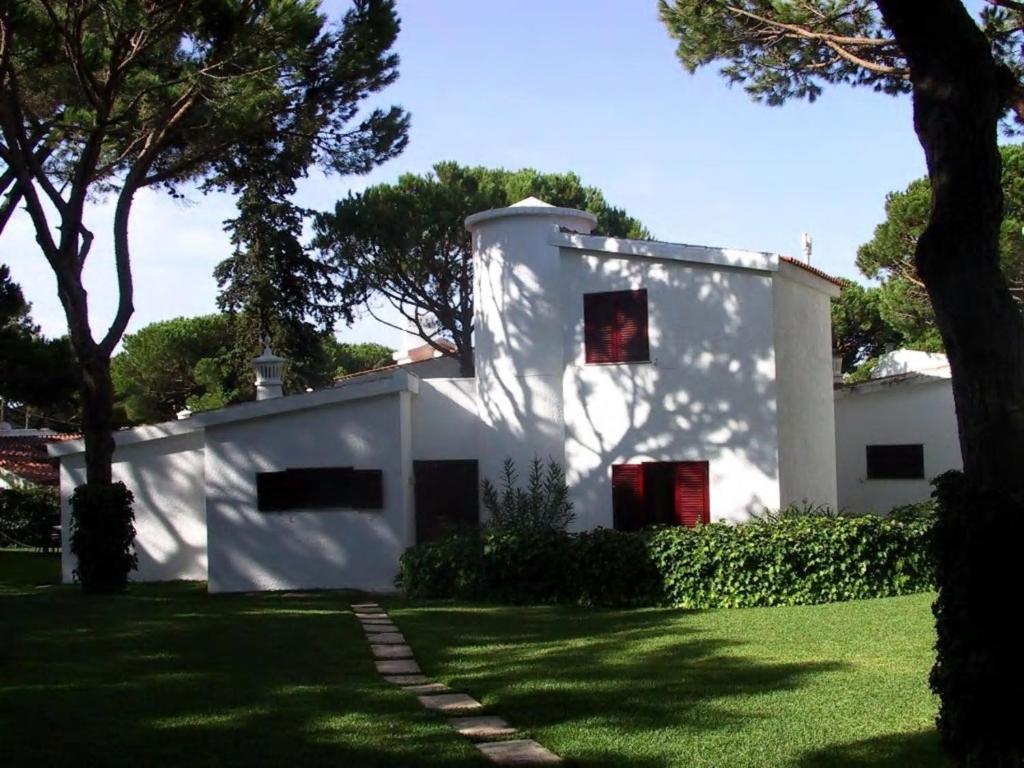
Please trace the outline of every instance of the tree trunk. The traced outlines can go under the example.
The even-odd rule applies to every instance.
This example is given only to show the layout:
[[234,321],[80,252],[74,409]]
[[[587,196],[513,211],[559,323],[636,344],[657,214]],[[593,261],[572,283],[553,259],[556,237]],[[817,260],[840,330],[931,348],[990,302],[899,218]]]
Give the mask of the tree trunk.
[[113,434],[113,388],[110,370],[110,359],[98,350],[87,357],[79,357],[80,373],[80,391],[82,402],[82,423],[86,448],[86,483],[90,485],[109,485],[112,481],[112,471],[111,466],[115,445]]
[[998,236],[1003,211],[997,131],[1013,82],[1008,71],[994,61],[989,43],[959,0],[879,0],[879,8],[908,60],[913,91],[915,129],[925,152],[934,197],[929,222],[916,247],[915,263],[930,296],[950,362],[964,468],[963,484],[947,480],[939,484],[940,507],[936,538],[938,597],[935,607],[938,637],[932,688],[941,696],[938,724],[944,747],[960,766],[1024,765],[1024,735],[1016,702],[1024,691],[1024,661],[1007,629],[1007,588],[1015,595],[1020,587],[1019,556],[1024,544],[1024,325],[1000,270]]

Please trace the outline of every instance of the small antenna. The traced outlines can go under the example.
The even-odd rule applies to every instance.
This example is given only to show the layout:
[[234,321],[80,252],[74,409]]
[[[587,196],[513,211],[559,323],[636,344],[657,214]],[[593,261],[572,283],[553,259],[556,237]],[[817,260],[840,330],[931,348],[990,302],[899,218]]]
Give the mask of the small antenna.
[[803,232],[801,238],[801,244],[805,262],[809,265],[811,262],[813,247],[813,240],[810,234],[806,232]]

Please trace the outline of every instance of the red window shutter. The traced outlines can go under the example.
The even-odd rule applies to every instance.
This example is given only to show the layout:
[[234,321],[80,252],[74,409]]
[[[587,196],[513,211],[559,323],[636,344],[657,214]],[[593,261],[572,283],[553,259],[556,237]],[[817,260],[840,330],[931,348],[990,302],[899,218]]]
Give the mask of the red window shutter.
[[643,526],[645,506],[642,464],[622,464],[612,466],[613,523],[614,529],[625,531],[637,530]]
[[709,523],[709,470],[707,461],[679,462],[674,465],[675,495],[675,511],[678,523],[692,528],[699,523]]
[[585,362],[598,363],[644,361],[649,359],[647,289],[584,294],[584,318]]
[[584,294],[584,323],[586,363],[595,363],[614,362],[614,343],[612,331],[614,326],[614,304],[609,293]]
[[648,321],[648,305],[646,289],[633,290],[616,293],[617,323],[619,334],[618,361],[641,361],[649,359]]

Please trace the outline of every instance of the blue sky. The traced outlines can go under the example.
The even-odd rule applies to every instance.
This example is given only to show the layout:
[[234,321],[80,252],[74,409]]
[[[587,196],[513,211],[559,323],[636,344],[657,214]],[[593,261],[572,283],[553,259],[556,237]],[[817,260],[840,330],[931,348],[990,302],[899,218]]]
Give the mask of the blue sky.
[[[642,220],[660,240],[798,254],[803,230],[814,237],[814,265],[838,275],[856,277],[855,252],[882,219],[885,194],[924,174],[924,159],[912,128],[909,98],[894,98],[862,90],[831,88],[813,105],[797,102],[775,109],[754,103],[741,88],[730,88],[712,69],[690,76],[679,65],[653,0],[521,0],[500,2],[459,0],[399,0],[401,76],[376,102],[400,104],[412,113],[411,143],[403,155],[364,177],[330,178],[314,175],[302,184],[297,199],[302,205],[325,210],[350,190],[394,180],[403,172],[425,173],[437,160],[548,171],[576,171],[585,183],[601,188],[609,201]],[[221,222],[234,213],[230,197],[191,195],[185,203],[148,191],[138,196],[131,228],[137,307],[129,332],[159,319],[214,311],[216,291],[211,269],[231,251]],[[0,260],[7,262],[33,304],[33,315],[49,336],[66,332],[53,277],[37,249],[27,219],[14,220],[0,242]],[[86,274],[96,335],[113,314],[115,298],[110,239],[111,206],[99,203],[89,211],[97,238]],[[337,330],[341,339],[399,344],[398,332],[366,320]],[[326,2],[324,7],[335,16],[344,2]]]

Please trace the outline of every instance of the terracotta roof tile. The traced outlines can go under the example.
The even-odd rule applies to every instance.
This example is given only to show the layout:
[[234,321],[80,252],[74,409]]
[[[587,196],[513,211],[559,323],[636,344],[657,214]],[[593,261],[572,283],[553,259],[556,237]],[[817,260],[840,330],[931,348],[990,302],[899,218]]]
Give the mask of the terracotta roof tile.
[[786,256],[780,256],[779,259],[800,268],[836,285],[842,288],[843,280],[835,277],[804,262],[794,258]]
[[29,482],[41,485],[55,486],[59,485],[59,471],[57,465],[48,458],[46,447],[47,443],[60,442],[81,438],[82,434],[63,434],[24,436],[4,436],[0,433],[0,469],[5,470]]

